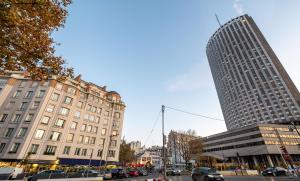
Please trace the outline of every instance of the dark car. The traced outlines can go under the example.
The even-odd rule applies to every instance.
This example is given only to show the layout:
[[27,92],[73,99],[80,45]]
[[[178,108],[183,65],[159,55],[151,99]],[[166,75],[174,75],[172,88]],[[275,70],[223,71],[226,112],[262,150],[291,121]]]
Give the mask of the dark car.
[[216,172],[216,170],[211,168],[205,167],[198,167],[193,169],[191,174],[192,178],[193,181],[224,181],[224,179],[222,175]]
[[130,170],[127,172],[130,177],[138,177],[139,175],[138,171],[136,170]]
[[65,178],[68,176],[63,172],[65,171],[59,170],[46,170],[39,172],[36,174],[29,177],[28,178],[27,180],[30,181],[35,181],[39,179],[46,179],[61,178]]
[[268,168],[262,172],[262,175],[265,176],[283,176],[287,175],[287,170],[283,168],[279,167],[272,167]]
[[127,178],[130,176],[126,173],[127,172],[122,169],[114,169],[112,171],[111,169],[112,178],[114,179],[118,179]]

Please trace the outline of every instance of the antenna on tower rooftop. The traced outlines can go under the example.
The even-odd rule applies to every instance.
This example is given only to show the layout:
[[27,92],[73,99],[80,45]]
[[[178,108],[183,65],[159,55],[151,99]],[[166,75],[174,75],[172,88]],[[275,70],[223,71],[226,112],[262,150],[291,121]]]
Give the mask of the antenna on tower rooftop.
[[220,27],[221,27],[221,24],[217,15],[216,13],[215,16]]

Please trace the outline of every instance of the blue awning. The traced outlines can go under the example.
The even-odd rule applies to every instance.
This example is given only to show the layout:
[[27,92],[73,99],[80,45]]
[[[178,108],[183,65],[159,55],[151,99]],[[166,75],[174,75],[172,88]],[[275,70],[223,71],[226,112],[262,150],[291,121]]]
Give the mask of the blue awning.
[[59,158],[59,164],[62,165],[86,165],[97,166],[101,166],[105,165],[105,160],[96,160],[90,159],[92,160],[88,159],[80,159],[64,158]]

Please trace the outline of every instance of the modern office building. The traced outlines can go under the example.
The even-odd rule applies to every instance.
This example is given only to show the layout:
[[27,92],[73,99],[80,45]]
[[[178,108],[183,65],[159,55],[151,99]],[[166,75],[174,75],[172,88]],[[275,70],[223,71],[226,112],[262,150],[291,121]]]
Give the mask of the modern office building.
[[[300,138],[295,129],[291,130],[288,125],[270,124],[256,124],[220,133],[203,138],[204,151],[203,156],[208,156],[220,159],[228,164],[233,163],[235,166],[240,165],[251,168],[254,168],[258,166],[261,168],[272,166],[281,166],[286,167],[287,164],[286,159],[283,159],[286,155],[281,147],[284,145],[288,153],[291,157],[292,162],[296,165],[300,165]],[[300,125],[296,127],[300,132]]]
[[74,79],[68,78],[63,81],[59,81],[55,78],[43,81],[35,81],[29,78],[25,72],[8,72],[0,77],[0,165],[14,164],[26,161],[26,163],[50,165],[92,165],[96,166],[105,164],[106,162],[117,162],[118,160],[124,116],[125,105],[122,101],[120,96],[117,92],[111,91],[107,91],[106,88],[81,80],[80,75]]
[[299,92],[282,65],[257,26],[251,17],[247,15],[244,15],[233,19],[221,26],[211,37],[208,42],[206,52],[215,84],[227,128],[230,130],[258,123],[277,123],[284,124],[293,121],[299,126],[300,121],[300,96]]

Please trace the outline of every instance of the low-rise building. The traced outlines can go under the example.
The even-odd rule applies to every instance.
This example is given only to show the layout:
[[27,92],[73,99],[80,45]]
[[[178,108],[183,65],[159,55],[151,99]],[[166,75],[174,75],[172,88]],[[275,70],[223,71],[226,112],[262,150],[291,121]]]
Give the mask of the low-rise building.
[[[290,155],[292,163],[300,165],[300,137],[294,128],[292,130],[290,125],[273,124],[258,124],[228,131],[203,138],[204,151],[203,156],[211,156],[225,161],[252,168],[259,166],[262,168],[268,166],[285,166],[289,164],[286,158]],[[298,131],[300,131],[300,126],[297,126]],[[288,154],[286,154],[283,147],[286,149]]]
[[0,153],[1,165],[16,164],[25,161],[36,166],[37,164],[56,165],[102,165],[108,162],[117,162],[118,160],[123,124],[125,105],[122,101],[120,96],[117,92],[111,91],[107,91],[106,87],[102,87],[83,80],[79,76],[74,79],[68,78],[59,82],[55,77],[49,80],[39,81],[32,80],[25,72],[8,72],[0,77]]
[[162,147],[158,146],[153,146],[145,150],[139,154],[138,153],[137,160],[137,164],[141,165],[145,165],[149,163],[156,169],[158,169],[162,168],[163,163],[162,160]]

